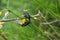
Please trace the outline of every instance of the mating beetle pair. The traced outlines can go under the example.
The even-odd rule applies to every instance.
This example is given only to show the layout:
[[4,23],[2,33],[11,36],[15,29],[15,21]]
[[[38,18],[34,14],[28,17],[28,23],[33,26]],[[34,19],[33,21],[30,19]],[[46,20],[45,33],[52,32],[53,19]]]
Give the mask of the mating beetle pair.
[[24,12],[24,18],[20,21],[20,25],[24,26],[28,26],[26,25],[30,24],[30,15],[26,12]]

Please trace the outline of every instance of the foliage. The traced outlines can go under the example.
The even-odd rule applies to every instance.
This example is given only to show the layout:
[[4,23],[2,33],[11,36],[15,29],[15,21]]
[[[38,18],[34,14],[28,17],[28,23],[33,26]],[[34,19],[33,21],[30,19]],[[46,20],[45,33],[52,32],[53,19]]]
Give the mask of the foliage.
[[[40,23],[49,22],[55,20],[60,20],[60,0],[2,0],[1,3],[0,9],[3,10],[7,8],[13,11],[16,15],[20,16],[23,15],[23,10],[26,9],[27,9],[29,14],[32,15],[37,14],[38,10],[39,10],[42,12],[39,14],[43,16],[36,17],[39,19],[35,20],[31,18],[31,23],[28,25],[24,27],[21,26],[16,23],[12,22],[8,22],[4,24],[2,29],[0,29],[0,33],[1,32],[6,36],[8,40],[54,40],[55,39],[56,40],[60,40],[60,21],[58,21],[54,23],[50,24],[46,24],[46,25]],[[15,15],[11,13],[8,17],[9,18],[13,18],[18,16],[15,16]],[[4,39],[2,38],[0,38],[0,40]],[[1,18],[1,17],[0,16],[0,18]]]

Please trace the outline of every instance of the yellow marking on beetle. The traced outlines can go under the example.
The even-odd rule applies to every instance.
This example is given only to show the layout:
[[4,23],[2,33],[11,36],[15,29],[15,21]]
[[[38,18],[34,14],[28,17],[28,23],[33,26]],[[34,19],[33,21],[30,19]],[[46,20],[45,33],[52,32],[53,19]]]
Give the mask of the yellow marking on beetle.
[[26,21],[25,17],[24,19],[21,20],[20,23],[22,26]]

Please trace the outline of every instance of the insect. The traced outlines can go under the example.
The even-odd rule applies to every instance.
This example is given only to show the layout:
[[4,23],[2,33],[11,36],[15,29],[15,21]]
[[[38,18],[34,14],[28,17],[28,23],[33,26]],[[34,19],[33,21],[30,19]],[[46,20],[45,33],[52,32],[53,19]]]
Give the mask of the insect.
[[20,25],[24,26],[28,26],[26,25],[30,24],[30,15],[26,12],[24,12],[24,18],[20,21]]

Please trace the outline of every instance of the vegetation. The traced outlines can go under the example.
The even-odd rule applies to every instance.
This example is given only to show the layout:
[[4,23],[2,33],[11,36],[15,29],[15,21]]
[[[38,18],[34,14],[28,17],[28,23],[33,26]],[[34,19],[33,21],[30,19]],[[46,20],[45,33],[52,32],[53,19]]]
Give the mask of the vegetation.
[[[8,17],[8,20],[9,18],[17,18],[17,16],[20,16],[23,15],[23,13],[25,9],[28,10],[28,12],[30,15],[34,15],[39,13],[41,15],[37,17],[37,19],[31,18],[31,23],[28,25],[27,26],[22,26],[12,21],[9,22],[7,22],[3,25],[3,27],[0,29],[0,40],[60,40],[60,0],[0,0],[0,11],[3,11],[3,14],[2,15],[0,15],[0,21],[2,18],[5,12],[7,11],[5,9],[7,9],[7,10],[9,9],[15,13],[10,13]],[[15,14],[17,14],[15,15]],[[18,15],[16,16],[16,15]],[[39,12],[40,12],[40,13]]]

